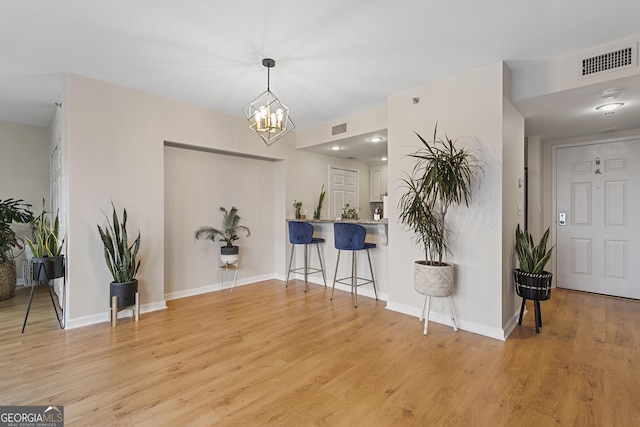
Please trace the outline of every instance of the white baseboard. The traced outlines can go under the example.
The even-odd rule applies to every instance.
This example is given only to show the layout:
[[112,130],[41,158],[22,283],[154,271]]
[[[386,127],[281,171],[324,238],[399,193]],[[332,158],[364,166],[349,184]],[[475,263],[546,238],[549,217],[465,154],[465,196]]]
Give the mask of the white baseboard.
[[[504,341],[508,335],[500,328],[493,328],[457,317],[457,325],[459,329]],[[387,309],[409,315],[419,319],[422,308],[391,302],[387,303]],[[429,321],[431,321],[452,327],[452,323],[447,308],[444,312],[430,311],[429,316]]]
[[[65,329],[73,329],[85,326],[87,326],[110,321],[109,311],[101,313],[77,318],[68,319],[65,326]],[[152,303],[140,305],[140,314],[166,309],[166,301]],[[118,319],[129,317],[133,317],[133,308],[127,308],[119,311],[118,314]]]
[[[232,285],[232,281],[224,281],[224,289],[222,283],[217,283],[196,288],[178,291],[165,294],[165,300],[171,300],[194,296],[217,291],[231,289]],[[236,287],[252,284],[263,281],[273,279],[274,275],[263,275],[259,276],[255,276],[248,278],[238,279],[236,283]]]

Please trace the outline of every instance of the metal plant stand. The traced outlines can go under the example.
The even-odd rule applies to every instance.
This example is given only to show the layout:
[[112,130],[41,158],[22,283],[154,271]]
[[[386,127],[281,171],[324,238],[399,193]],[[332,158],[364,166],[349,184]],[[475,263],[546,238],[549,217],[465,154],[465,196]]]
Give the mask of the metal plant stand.
[[[24,333],[34,294],[35,288],[42,283],[46,283],[47,288],[56,316],[59,325],[61,329],[64,329],[64,315],[63,317],[66,295],[66,274],[56,278],[63,278],[63,288],[62,286],[63,301],[59,311],[52,292],[50,283],[53,278],[45,281],[33,280],[33,268],[34,264],[32,260],[25,260],[23,264],[23,274],[25,285],[31,286],[29,301],[22,328],[22,333]],[[43,263],[39,263],[38,272],[35,276],[38,277],[43,273],[45,267]]]

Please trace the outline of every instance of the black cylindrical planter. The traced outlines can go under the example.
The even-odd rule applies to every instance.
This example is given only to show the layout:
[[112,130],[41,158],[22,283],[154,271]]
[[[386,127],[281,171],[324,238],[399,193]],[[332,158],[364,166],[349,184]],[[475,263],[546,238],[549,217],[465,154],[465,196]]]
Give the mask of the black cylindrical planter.
[[135,295],[138,290],[138,280],[134,278],[134,280],[127,282],[120,283],[116,282],[110,282],[110,307],[112,307],[112,297],[117,295],[118,299],[118,308],[122,308],[131,306],[135,305]]
[[519,269],[514,269],[515,284],[517,295],[523,298],[531,300],[537,300],[541,301],[549,299],[551,295],[552,273],[544,271],[541,273],[536,274],[523,272]]
[[237,246],[221,246],[221,255],[238,255],[239,253],[239,247]]
[[65,273],[64,256],[60,256],[52,257],[32,258],[33,278],[34,281],[46,281],[63,277]]

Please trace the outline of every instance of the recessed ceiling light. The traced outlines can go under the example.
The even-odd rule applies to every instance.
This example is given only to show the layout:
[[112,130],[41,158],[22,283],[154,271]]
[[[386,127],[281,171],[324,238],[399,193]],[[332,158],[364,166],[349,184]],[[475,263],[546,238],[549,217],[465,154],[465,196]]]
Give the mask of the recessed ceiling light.
[[389,159],[386,157],[381,157],[381,161],[386,161]]
[[611,111],[616,109],[624,105],[624,103],[611,103],[607,104],[601,105],[597,107],[596,106],[596,110],[607,111]]
[[341,146],[336,145],[334,146],[330,146],[331,150],[336,151],[343,149],[343,147]]
[[383,141],[383,138],[378,136],[376,136],[368,139],[368,141],[369,141],[373,143],[377,143]]

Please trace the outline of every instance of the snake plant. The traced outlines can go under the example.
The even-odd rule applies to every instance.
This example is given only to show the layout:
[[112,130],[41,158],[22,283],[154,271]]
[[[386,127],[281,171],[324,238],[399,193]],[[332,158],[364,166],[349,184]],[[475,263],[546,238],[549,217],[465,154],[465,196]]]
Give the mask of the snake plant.
[[548,228],[537,245],[534,242],[532,235],[526,230],[522,230],[518,223],[515,236],[516,241],[515,244],[516,253],[519,263],[521,271],[527,273],[538,274],[543,272],[544,268],[551,256],[553,248],[552,246],[547,252],[547,242],[549,237],[550,229]]
[[140,260],[136,259],[139,250],[141,238],[139,230],[137,237],[130,246],[128,242],[127,221],[127,211],[123,208],[122,221],[121,223],[112,202],[112,220],[109,224],[109,219],[105,212],[107,224],[103,229],[100,225],[97,226],[104,248],[104,255],[107,266],[113,276],[114,282],[119,283],[129,282],[135,279],[140,266]]
[[58,211],[52,221],[50,219],[44,207],[44,199],[43,201],[43,208],[38,216],[33,222],[33,241],[26,236],[25,240],[32,253],[35,258],[52,257],[57,257],[61,255],[65,238],[60,239],[59,234],[60,225]]

